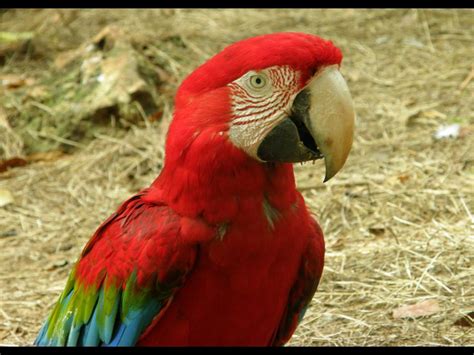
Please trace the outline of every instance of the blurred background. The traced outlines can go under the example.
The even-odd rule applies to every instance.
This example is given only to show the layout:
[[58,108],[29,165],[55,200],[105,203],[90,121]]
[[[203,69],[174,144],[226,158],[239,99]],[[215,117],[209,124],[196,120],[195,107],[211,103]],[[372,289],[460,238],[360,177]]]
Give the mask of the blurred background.
[[62,290],[71,267],[94,230],[124,200],[153,181],[162,167],[166,131],[172,115],[174,94],[181,81],[200,64],[232,42],[256,35],[281,31],[304,31],[332,40],[344,52],[342,71],[352,92],[358,117],[354,146],[344,169],[331,181],[323,185],[324,166],[320,163],[295,166],[298,187],[325,232],[327,254],[323,278],[309,310],[289,345],[474,345],[474,269],[473,265],[474,229],[474,10],[262,9],[192,10],[188,9],[120,10],[0,10],[0,345],[27,345],[33,342],[41,325]]

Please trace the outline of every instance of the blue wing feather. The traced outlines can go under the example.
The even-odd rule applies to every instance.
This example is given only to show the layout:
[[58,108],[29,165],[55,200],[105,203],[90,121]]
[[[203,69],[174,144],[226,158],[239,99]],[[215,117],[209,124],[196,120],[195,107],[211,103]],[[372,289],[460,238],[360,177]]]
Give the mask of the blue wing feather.
[[127,316],[121,324],[114,337],[108,344],[103,344],[106,346],[130,346],[135,345],[139,337],[157,314],[158,314],[161,308],[161,303],[155,300],[151,300],[146,307],[136,310],[131,310]]
[[41,328],[39,333],[35,341],[34,340],[34,345],[38,346],[42,346],[46,345],[46,340],[47,340],[45,336],[48,326],[48,322],[46,321]]
[[[78,343],[77,345],[82,346],[99,346],[100,342],[99,332],[97,319],[99,308],[96,304],[95,310],[94,308],[93,314],[89,322],[84,326],[83,325],[83,330],[82,335],[79,336]],[[103,292],[101,288],[101,294],[98,298],[102,297]]]

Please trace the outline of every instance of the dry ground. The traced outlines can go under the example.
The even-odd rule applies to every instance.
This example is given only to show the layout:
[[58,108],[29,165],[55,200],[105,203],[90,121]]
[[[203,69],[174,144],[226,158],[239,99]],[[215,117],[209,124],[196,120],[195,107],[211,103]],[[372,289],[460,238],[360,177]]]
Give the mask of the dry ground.
[[[44,40],[44,60],[10,62],[0,69],[3,73],[29,70],[31,75],[46,75],[49,63],[59,51],[74,48],[109,24],[116,24],[153,48],[165,67],[177,80],[172,89],[197,65],[229,43],[248,36],[277,31],[305,31],[332,39],[344,52],[343,71],[353,95],[358,116],[356,137],[351,155],[344,169],[330,182],[322,184],[323,168],[320,162],[315,165],[296,166],[298,185],[326,233],[327,253],[324,275],[310,309],[291,341],[290,345],[474,345],[473,327],[453,324],[460,318],[474,310],[473,260],[474,232],[474,137],[472,133],[474,100],[472,73],[474,53],[474,11],[468,10],[306,10],[136,10],[90,11],[26,10],[0,15],[0,31],[36,31]],[[0,187],[13,193],[15,202],[0,209],[0,344],[29,345],[34,340],[40,326],[62,289],[71,266],[95,228],[128,196],[150,183],[160,170],[163,154],[164,133],[172,111],[171,95],[165,102],[163,120],[131,128],[122,139],[101,135],[85,147],[63,158],[12,169],[0,175]],[[441,309],[430,316],[395,320],[391,312],[400,306],[435,299]],[[437,141],[432,136],[439,126],[457,122],[464,128],[462,137]],[[167,36],[179,36],[181,49],[167,51],[160,41]]]

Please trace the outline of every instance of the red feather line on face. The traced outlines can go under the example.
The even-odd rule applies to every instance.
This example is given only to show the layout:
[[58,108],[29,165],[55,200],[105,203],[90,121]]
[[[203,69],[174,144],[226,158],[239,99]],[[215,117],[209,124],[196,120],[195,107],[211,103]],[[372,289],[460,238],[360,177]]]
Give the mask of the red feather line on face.
[[[297,93],[299,89],[297,81],[299,76],[297,71],[293,70],[288,66],[270,68],[266,71],[270,80],[271,90],[270,94],[259,96],[254,96],[245,86],[241,84],[242,78],[227,85],[231,88],[232,106],[232,125],[238,126],[265,120],[273,121],[276,117],[272,117],[277,114],[281,113],[283,109],[289,105],[292,96]],[[251,117],[249,119],[242,119]]]
[[[245,93],[241,95],[233,97],[235,105],[234,109],[235,113],[249,112],[247,110],[252,110],[266,108],[270,107],[278,101],[280,101],[283,93],[279,92],[275,92],[270,96],[269,96],[267,101],[262,101],[261,97],[258,98],[258,100],[252,101],[247,98]],[[238,113],[236,117],[244,117],[249,115],[244,115],[240,116]],[[265,111],[254,111],[255,114],[257,114]],[[243,90],[239,88],[235,90]]]

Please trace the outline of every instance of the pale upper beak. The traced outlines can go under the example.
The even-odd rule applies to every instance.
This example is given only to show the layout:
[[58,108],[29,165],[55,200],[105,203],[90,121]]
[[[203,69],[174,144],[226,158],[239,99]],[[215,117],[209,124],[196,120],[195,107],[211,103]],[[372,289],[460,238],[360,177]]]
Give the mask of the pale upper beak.
[[333,65],[321,69],[303,90],[297,95],[293,103],[291,115],[273,128],[260,144],[257,153],[259,158],[265,161],[298,162],[324,158],[326,170],[325,182],[331,178],[342,168],[346,161],[352,146],[355,118],[353,103],[348,87],[337,66]]
[[355,113],[350,92],[345,80],[336,66],[331,66],[323,69],[321,73],[314,78],[307,87],[311,91],[310,101],[311,101],[308,118],[305,123],[310,131],[317,145],[325,160],[326,174],[324,182],[333,177],[343,166],[349,154],[352,145],[355,120]]

